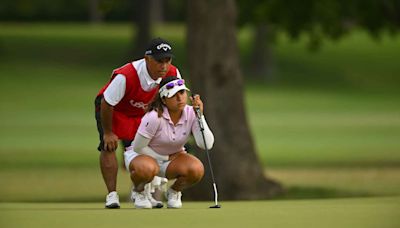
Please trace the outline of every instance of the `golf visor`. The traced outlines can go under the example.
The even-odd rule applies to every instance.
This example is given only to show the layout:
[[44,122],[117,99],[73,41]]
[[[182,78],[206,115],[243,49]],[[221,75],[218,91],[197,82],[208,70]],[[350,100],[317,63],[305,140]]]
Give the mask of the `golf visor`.
[[190,91],[185,85],[185,81],[182,79],[176,79],[178,80],[174,80],[167,83],[159,89],[159,93],[161,98],[165,97],[169,98],[175,95],[178,91],[185,90]]

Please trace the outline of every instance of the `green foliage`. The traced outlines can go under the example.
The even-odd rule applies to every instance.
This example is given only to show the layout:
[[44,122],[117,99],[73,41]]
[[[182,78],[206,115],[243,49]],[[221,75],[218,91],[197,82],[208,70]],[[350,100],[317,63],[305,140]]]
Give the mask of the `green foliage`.
[[88,18],[87,14],[88,8],[88,1],[74,0],[57,0],[53,1],[39,0],[32,1],[26,0],[2,0],[2,4],[0,6],[0,20],[12,20],[16,21],[37,20],[84,20]]
[[276,31],[283,31],[288,33],[294,39],[298,39],[303,32],[309,35],[309,47],[313,49],[318,48],[324,36],[333,39],[337,39],[348,33],[355,26],[367,30],[372,36],[377,38],[381,36],[383,32],[388,31],[395,33],[399,29],[400,7],[400,2],[396,0],[380,1],[382,0],[354,0],[350,1],[346,0],[307,0],[303,1],[283,0],[252,1],[242,0],[238,0],[239,10],[239,20],[241,24],[251,23],[258,24],[266,24]]
[[186,7],[187,1],[177,0],[163,0],[164,6],[165,6],[164,11],[164,15],[166,20],[171,22],[173,21],[180,22],[184,22],[186,19]]
[[[54,1],[38,0],[33,1],[25,0],[2,0],[2,4],[0,6],[0,20],[7,21],[89,21],[89,1],[75,0],[52,0]],[[106,20],[114,21],[115,20],[124,20],[126,21],[132,19],[131,15],[134,9],[134,4],[138,1],[118,0],[98,0],[98,9],[100,14],[104,16]]]
[[[0,20],[3,21],[89,21],[89,0],[84,1],[80,0],[54,0],[50,1],[42,0],[36,0],[32,1],[28,0],[2,0],[0,7]],[[103,16],[105,21],[136,21],[136,16],[141,9],[138,7],[140,0],[97,0],[99,13]],[[185,1],[177,0],[161,1],[164,13],[165,19],[169,21],[184,21],[185,15]]]
[[[261,79],[264,79],[266,84],[271,85],[289,85],[297,87],[302,86],[314,88],[318,87],[343,88],[380,92],[389,91],[398,91],[400,84],[400,69],[395,59],[400,57],[398,50],[400,49],[400,39],[387,35],[383,36],[379,42],[375,42],[365,31],[355,30],[352,34],[348,34],[340,40],[336,41],[325,41],[324,46],[320,48],[318,52],[311,52],[307,50],[307,37],[303,34],[297,42],[293,42],[287,34],[283,33],[277,33],[275,43],[271,48],[274,55],[272,62],[269,66],[269,75],[263,74]],[[250,70],[252,53],[251,51],[253,29],[246,27],[240,31],[241,57],[241,61],[245,79],[252,82],[251,67]]]

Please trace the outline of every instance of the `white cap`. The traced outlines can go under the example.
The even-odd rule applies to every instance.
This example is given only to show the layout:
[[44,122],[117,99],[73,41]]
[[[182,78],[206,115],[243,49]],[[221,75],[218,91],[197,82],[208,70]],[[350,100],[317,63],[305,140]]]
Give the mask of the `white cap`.
[[165,97],[169,98],[175,95],[178,91],[185,90],[190,91],[185,85],[183,79],[177,79],[167,83],[159,89],[160,98]]

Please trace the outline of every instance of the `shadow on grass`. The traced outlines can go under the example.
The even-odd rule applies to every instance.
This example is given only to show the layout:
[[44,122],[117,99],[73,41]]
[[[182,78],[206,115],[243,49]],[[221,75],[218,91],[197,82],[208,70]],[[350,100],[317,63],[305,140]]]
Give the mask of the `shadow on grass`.
[[[292,200],[301,199],[331,199],[338,198],[365,197],[369,197],[378,196],[378,195],[360,191],[351,191],[341,190],[330,188],[307,186],[292,186],[286,187],[283,194],[270,200],[284,200],[288,199]],[[0,202],[36,203],[104,203],[104,197],[83,197],[65,198],[59,197],[61,198],[37,199],[31,199],[11,201],[4,200]],[[120,197],[121,202],[128,202],[128,195],[121,194]]]
[[273,199],[275,200],[284,199],[318,199],[339,198],[362,197],[371,197],[376,195],[367,192],[359,191],[349,191],[330,188],[319,187],[307,186],[291,186],[285,188],[285,192],[281,195]]

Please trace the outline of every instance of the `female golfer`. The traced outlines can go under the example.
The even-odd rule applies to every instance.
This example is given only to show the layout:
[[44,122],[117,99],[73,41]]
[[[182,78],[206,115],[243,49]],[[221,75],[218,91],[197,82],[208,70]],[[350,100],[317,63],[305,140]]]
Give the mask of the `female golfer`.
[[170,180],[176,179],[172,186],[167,190],[166,195],[168,200],[167,205],[168,208],[182,208],[181,195],[181,191],[191,186],[200,181],[204,174],[204,167],[200,160],[185,151],[184,145],[188,140],[191,132],[193,134],[197,145],[203,149],[211,149],[214,142],[214,137],[207,124],[203,114],[200,119],[203,124],[206,146],[203,140],[195,109],[199,108],[201,113],[203,113],[203,104],[199,95],[190,98],[193,106],[187,105],[187,92],[189,89],[184,85],[184,80],[176,77],[166,77],[161,81],[158,94],[148,108],[148,112],[144,116],[139,127],[132,145],[133,149],[124,153],[125,163],[130,172],[130,176],[134,186],[132,197],[136,208],[152,208],[151,195],[146,193],[145,189],[145,185],[153,180],[155,176],[165,177]]

